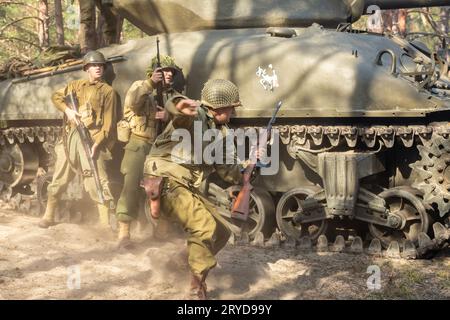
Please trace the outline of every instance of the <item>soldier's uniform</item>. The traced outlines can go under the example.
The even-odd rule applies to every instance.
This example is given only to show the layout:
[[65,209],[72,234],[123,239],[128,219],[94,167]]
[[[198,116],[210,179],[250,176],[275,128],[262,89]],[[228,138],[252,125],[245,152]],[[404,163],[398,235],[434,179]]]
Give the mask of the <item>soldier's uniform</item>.
[[[111,149],[116,139],[116,111],[119,103],[118,98],[113,88],[103,81],[91,82],[87,80],[76,80],[70,82],[66,87],[56,91],[52,96],[52,100],[56,108],[63,112],[67,107],[64,101],[64,97],[73,91],[77,96],[79,103],[79,112],[82,116],[80,120],[87,127],[94,142],[98,144],[96,163],[100,182],[103,189],[103,194],[106,201],[112,200],[106,168],[107,161],[111,159]],[[46,211],[40,223],[40,227],[47,227],[53,224],[55,217],[55,210],[58,204],[58,198],[78,172],[82,174],[85,189],[93,200],[98,203],[99,216],[101,224],[105,226],[109,224],[109,207],[100,203],[93,175],[78,132],[74,125],[66,124],[64,130],[63,138],[55,145],[56,158],[55,169],[52,181],[47,188],[48,198]],[[97,60],[98,51],[86,54],[85,61],[92,63],[105,62],[103,55]],[[89,57],[93,57],[93,61],[89,61]]]
[[[237,184],[241,182],[243,166],[239,164],[194,164],[195,153],[187,154],[181,148],[176,147],[179,141],[172,141],[171,136],[176,129],[186,129],[194,136],[194,121],[201,123],[202,132],[196,132],[195,134],[201,134],[209,129],[219,129],[225,138],[228,126],[216,124],[208,108],[202,105],[198,109],[198,115],[194,117],[187,116],[177,110],[175,106],[180,99],[187,98],[182,96],[174,96],[165,106],[172,117],[164,132],[157,139],[145,163],[144,172],[146,176],[165,177],[164,191],[161,197],[161,214],[180,223],[188,234],[188,261],[192,274],[192,290],[201,298],[206,292],[205,279],[209,270],[216,265],[215,255],[224,247],[231,233],[224,220],[216,211],[213,205],[199,192],[200,182],[215,170],[220,177],[230,183]],[[202,91],[202,102],[213,109],[228,106],[236,106],[240,104],[238,90],[234,84],[226,80],[217,79],[208,81]]]
[[[144,195],[140,186],[140,182],[143,176],[143,169],[145,160],[156,137],[156,124],[155,115],[157,110],[156,93],[156,88],[154,88],[150,79],[154,70],[156,69],[157,60],[155,56],[147,73],[148,79],[134,82],[127,93],[124,104],[124,118],[121,122],[132,131],[128,143],[124,146],[125,151],[121,166],[121,172],[124,176],[124,182],[122,191],[116,209],[117,220],[119,221],[119,240],[129,239],[129,222],[137,218],[138,214],[139,203],[143,200]],[[169,56],[161,56],[161,68],[166,69],[171,69],[174,75],[179,72],[181,73],[181,69],[176,65],[174,59]],[[173,96],[179,93],[169,86],[163,90],[163,98],[164,102]],[[128,222],[128,224],[124,224],[120,222]],[[121,130],[120,123],[118,130]]]
[[99,9],[100,13],[103,17],[105,22],[104,31],[104,38],[106,46],[117,42],[117,32],[118,16],[112,9],[111,0],[79,0],[80,12],[80,24],[79,37],[80,47],[83,53],[85,53],[90,50],[94,50],[97,46],[96,41],[96,32],[95,27],[96,23],[95,18],[95,11],[96,5]]

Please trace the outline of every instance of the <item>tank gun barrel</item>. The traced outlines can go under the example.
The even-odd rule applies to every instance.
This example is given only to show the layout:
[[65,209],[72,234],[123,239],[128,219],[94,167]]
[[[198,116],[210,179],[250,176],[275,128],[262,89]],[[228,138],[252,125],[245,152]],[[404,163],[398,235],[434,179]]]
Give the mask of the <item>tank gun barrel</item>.
[[365,0],[365,9],[372,5],[376,5],[382,9],[395,9],[408,8],[423,7],[446,6],[449,4],[448,0]]

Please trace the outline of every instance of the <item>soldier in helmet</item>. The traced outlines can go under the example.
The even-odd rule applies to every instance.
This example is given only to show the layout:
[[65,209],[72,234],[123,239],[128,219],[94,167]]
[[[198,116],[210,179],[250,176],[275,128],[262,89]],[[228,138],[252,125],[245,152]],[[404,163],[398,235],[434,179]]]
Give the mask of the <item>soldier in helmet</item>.
[[[160,206],[162,215],[179,223],[187,233],[188,261],[191,272],[190,298],[206,299],[206,285],[205,281],[208,273],[217,263],[215,256],[225,245],[230,235],[230,231],[222,217],[215,210],[213,205],[201,195],[199,189],[201,181],[214,171],[223,179],[229,183],[238,184],[242,179],[243,165],[238,163],[231,164],[209,163],[194,161],[196,155],[193,147],[190,155],[178,147],[178,139],[171,139],[173,134],[177,129],[188,130],[192,137],[197,134],[202,134],[209,129],[218,129],[226,138],[227,132],[227,125],[236,107],[241,105],[238,89],[231,81],[221,79],[209,80],[204,86],[201,95],[201,102],[195,101],[181,95],[175,96],[166,103],[165,108],[169,113],[171,119],[163,133],[159,135],[145,163],[144,174],[148,180],[163,177],[163,185],[160,198]],[[195,132],[194,128],[201,128],[200,132]]]
[[157,86],[161,84],[162,90],[163,103],[175,95],[181,94],[174,89],[174,79],[183,80],[182,70],[176,64],[174,59],[169,56],[160,56],[161,66],[157,68],[157,57],[153,58],[147,73],[148,79],[134,82],[127,92],[124,104],[124,119],[118,124],[119,140],[126,142],[124,156],[121,165],[121,171],[124,176],[123,188],[117,205],[116,212],[119,229],[119,247],[127,247],[131,245],[130,238],[130,223],[138,217],[139,202],[145,198],[140,186],[140,182],[143,176],[143,169],[145,160],[156,137],[156,121],[165,121],[164,106],[158,106],[156,98]]
[[[64,136],[55,147],[56,157],[55,169],[52,181],[47,189],[48,197],[45,214],[39,223],[39,227],[46,228],[55,224],[55,211],[58,204],[58,198],[66,189],[69,183],[75,176],[76,172],[82,173],[84,186],[89,195],[97,204],[100,224],[105,227],[109,227],[109,206],[100,203],[94,179],[81,143],[79,135],[75,125],[81,121],[88,129],[94,143],[91,148],[91,155],[96,163],[103,194],[106,201],[111,201],[112,198],[108,183],[108,178],[106,169],[107,161],[111,159],[111,149],[116,139],[116,111],[118,107],[119,99],[113,88],[103,81],[102,78],[106,64],[103,54],[97,51],[91,51],[83,57],[83,68],[89,79],[71,81],[67,86],[55,92],[52,97],[52,101],[57,109],[64,113],[65,123]],[[75,92],[79,102],[79,112],[75,111],[66,105],[63,98],[71,92]]]
[[117,42],[117,34],[118,16],[112,9],[112,0],[79,0],[80,12],[80,23],[79,38],[81,53],[84,54],[91,50],[97,49],[97,42],[95,26],[95,18],[96,16],[95,11],[96,5],[105,21],[104,32],[104,41],[106,46]]

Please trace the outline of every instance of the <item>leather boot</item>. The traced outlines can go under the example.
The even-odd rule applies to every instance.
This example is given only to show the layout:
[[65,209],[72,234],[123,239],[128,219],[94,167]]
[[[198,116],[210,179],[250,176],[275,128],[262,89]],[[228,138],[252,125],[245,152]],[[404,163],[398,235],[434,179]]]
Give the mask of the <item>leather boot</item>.
[[130,233],[130,221],[119,221],[118,224],[119,228],[118,239],[118,248],[120,249],[121,248],[130,249],[134,246],[130,239],[131,238]]
[[208,272],[206,272],[201,275],[192,273],[191,276],[191,281],[188,299],[193,300],[207,300],[207,286],[205,281],[207,276]]
[[47,202],[46,209],[44,215],[41,219],[38,224],[39,227],[44,228],[48,228],[48,227],[56,224],[55,221],[55,216],[57,204],[57,200],[55,197],[49,196]]
[[109,208],[106,206],[102,204],[98,204],[97,206],[99,215],[99,223],[101,227],[110,228],[109,219]]

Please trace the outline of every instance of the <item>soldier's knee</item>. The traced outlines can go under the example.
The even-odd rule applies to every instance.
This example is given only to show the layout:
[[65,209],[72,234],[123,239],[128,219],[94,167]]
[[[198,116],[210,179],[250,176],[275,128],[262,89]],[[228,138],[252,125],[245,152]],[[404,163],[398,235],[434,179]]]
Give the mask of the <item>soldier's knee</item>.
[[211,219],[208,219],[203,225],[199,227],[196,233],[196,235],[202,242],[209,243],[213,243],[215,239],[216,229],[217,231],[217,225],[214,219],[211,216]]

